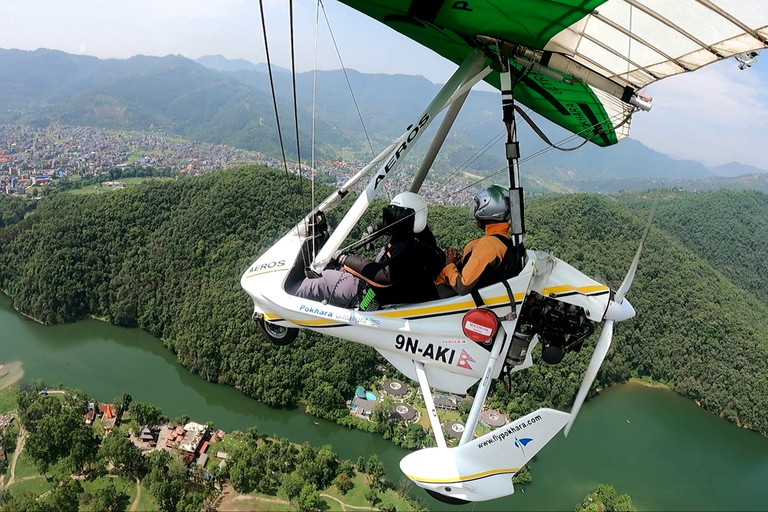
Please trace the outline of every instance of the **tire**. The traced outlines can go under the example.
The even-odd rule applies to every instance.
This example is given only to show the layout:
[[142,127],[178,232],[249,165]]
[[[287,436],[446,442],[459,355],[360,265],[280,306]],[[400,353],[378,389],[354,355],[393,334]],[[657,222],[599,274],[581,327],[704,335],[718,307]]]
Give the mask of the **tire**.
[[283,327],[263,320],[264,319],[257,319],[256,321],[261,331],[268,340],[275,345],[280,346],[286,346],[292,343],[298,335],[300,329]]

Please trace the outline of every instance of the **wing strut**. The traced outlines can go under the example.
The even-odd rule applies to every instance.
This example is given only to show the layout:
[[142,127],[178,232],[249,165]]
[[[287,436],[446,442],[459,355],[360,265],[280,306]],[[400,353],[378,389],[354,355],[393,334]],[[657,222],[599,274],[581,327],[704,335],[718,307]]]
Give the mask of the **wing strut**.
[[[499,340],[499,334],[497,333],[484,374],[474,398],[468,417],[465,429],[459,442],[459,446],[473,440],[475,430],[481,410],[483,406],[493,380],[493,371],[502,349],[505,344],[507,337],[507,333],[505,329],[498,330],[503,332],[503,337]],[[511,331],[514,332],[514,325]],[[516,306],[512,305],[513,309]]]
[[519,167],[519,160],[520,154],[515,115],[513,90],[514,86],[511,72],[513,68],[509,60],[503,59],[507,68],[500,73],[503,117],[507,132],[507,140],[505,146],[508,163],[509,183],[509,196],[512,240],[515,246],[521,247],[525,233],[524,216],[523,190],[521,186]]
[[447,448],[445,438],[440,423],[425,371],[425,365],[421,362],[413,360],[417,376],[425,403],[426,408],[435,437],[438,448]]
[[[414,193],[418,193],[442,145],[465,101],[469,93],[471,88],[462,87],[457,91],[458,97],[450,106],[433,139],[415,176],[412,181],[409,191]],[[487,76],[492,70],[489,66],[481,71],[482,61],[477,61],[474,70],[472,71],[473,77],[467,77],[463,85],[473,84]]]

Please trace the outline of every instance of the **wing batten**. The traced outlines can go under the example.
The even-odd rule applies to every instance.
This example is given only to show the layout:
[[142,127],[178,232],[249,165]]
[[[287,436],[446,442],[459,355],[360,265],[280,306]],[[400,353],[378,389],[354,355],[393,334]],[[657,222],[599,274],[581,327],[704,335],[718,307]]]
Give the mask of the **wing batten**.
[[[629,86],[636,91],[659,79],[694,70],[725,58],[765,48],[768,40],[768,8],[763,0],[552,0],[474,0],[470,2],[383,0],[339,0],[344,3],[376,19],[455,63],[460,63],[477,44],[477,36],[485,35],[538,51],[546,51],[565,57],[614,83],[619,90]],[[582,95],[580,100],[552,101],[554,94],[542,94],[542,88],[549,90],[552,80],[534,71],[528,71],[531,81],[519,84],[515,91],[517,101],[564,128],[602,146],[614,144],[629,133],[627,118],[633,111],[631,104],[614,105],[609,96],[614,93],[601,88],[601,82],[579,83],[579,75],[570,76],[574,83],[558,83],[554,90],[567,97]],[[590,105],[588,111],[596,116],[598,129],[605,134],[596,137],[576,120],[568,109],[558,108],[566,103]],[[489,84],[499,88],[498,73],[494,72],[485,79]]]

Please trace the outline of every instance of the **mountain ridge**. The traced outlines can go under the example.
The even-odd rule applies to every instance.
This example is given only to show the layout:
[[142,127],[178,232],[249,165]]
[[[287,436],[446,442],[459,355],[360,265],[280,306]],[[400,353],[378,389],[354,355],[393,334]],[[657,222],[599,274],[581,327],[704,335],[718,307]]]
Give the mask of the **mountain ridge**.
[[[220,56],[204,56],[195,61],[174,54],[163,57],[134,56],[129,59],[100,59],[44,49],[29,51],[0,49],[0,96],[8,99],[7,107],[0,115],[0,122],[43,126],[53,120],[67,124],[126,129],[161,129],[199,141],[226,144],[279,157],[281,152],[266,64],[255,65],[242,59],[230,60]],[[320,158],[364,160],[401,134],[407,125],[414,121],[439,87],[421,76],[374,74],[338,70],[317,72],[316,152]],[[667,180],[667,186],[718,187],[764,186],[763,179],[727,181],[743,169],[745,176],[765,173],[757,168],[734,163],[710,169],[698,162],[675,159],[651,149],[631,137],[614,146],[602,148],[587,144],[579,150],[565,153],[550,150],[521,124],[519,131],[525,176],[543,189],[606,191],[643,187],[652,180]],[[460,167],[483,176],[505,167],[503,145],[497,142],[490,151],[483,152],[484,146],[501,132],[499,95],[484,91],[472,91],[433,168],[449,172]],[[291,74],[286,70],[273,66],[283,137],[283,144],[292,160],[296,148]],[[301,154],[310,155],[313,73],[307,72],[296,75]],[[567,133],[546,120],[538,120],[553,141],[566,139]],[[413,156],[422,155],[426,148],[417,144]],[[347,80],[354,91],[355,109]],[[367,124],[361,125],[358,107]],[[428,128],[436,131],[438,122]]]

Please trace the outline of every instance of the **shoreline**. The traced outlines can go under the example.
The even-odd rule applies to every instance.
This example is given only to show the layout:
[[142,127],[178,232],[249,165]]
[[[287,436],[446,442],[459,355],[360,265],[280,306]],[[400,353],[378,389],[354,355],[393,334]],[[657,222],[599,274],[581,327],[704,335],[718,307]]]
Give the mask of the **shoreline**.
[[21,361],[15,361],[13,362],[0,364],[0,390],[7,388],[15,384],[23,378],[24,372]]
[[[18,310],[14,305],[14,300],[12,296],[5,290],[0,289],[0,294],[4,295],[10,302],[10,306],[13,311],[18,314],[27,319],[44,326],[49,326],[58,325],[60,324],[49,324],[45,322],[40,319]],[[107,323],[111,323],[107,317],[100,317],[93,315],[87,315],[85,318]],[[75,322],[82,321],[80,320],[75,320]],[[69,322],[64,322],[61,324],[65,324]]]
[[641,379],[635,378],[633,377],[624,383],[624,385],[639,385],[650,388],[667,390],[674,391],[674,389],[667,385],[661,382]]
[[13,311],[18,314],[25,318],[41,325],[49,325],[39,319],[20,311],[15,307],[13,297],[5,290],[0,288],[0,294],[4,295],[10,302],[10,306]]

